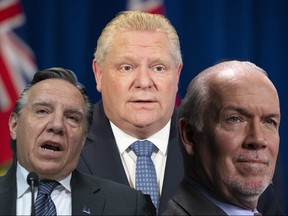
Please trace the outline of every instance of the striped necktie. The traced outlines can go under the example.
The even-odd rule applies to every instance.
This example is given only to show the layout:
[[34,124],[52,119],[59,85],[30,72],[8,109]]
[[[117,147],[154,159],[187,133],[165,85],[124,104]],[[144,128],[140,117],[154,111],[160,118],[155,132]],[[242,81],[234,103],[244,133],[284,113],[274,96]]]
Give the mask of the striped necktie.
[[59,183],[57,181],[47,180],[43,180],[45,181],[40,181],[38,185],[38,191],[37,198],[35,204],[35,214],[36,216],[49,215],[57,215],[56,208],[54,203],[51,198],[51,194],[54,189]]

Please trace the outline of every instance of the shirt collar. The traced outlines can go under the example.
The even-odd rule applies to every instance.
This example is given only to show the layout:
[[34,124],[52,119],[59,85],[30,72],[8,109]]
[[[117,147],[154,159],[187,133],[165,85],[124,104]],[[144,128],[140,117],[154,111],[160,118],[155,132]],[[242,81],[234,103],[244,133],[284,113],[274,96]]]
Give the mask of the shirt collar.
[[252,210],[244,209],[240,207],[226,203],[220,201],[215,199],[208,194],[205,196],[209,199],[219,207],[228,215],[237,215],[254,216],[254,213],[258,213],[258,211],[256,209]]
[[[171,124],[171,120],[169,120],[169,121],[160,131],[145,139],[151,141],[159,150],[163,155],[167,155],[167,149],[169,138]],[[123,154],[129,147],[132,143],[139,139],[136,138],[131,136],[124,132],[110,121],[111,127],[117,144],[120,154]]]
[[[16,173],[17,183],[17,198],[19,198],[25,194],[26,193],[31,191],[27,190],[29,189],[29,184],[28,186],[27,180],[26,180],[29,173],[26,169],[19,164],[19,162],[17,162],[17,169]],[[70,192],[71,192],[71,187],[70,182],[72,174],[69,175],[63,179],[59,181],[58,181],[64,188]]]
[[17,183],[17,198],[22,197],[26,192],[27,194],[29,186],[26,180],[28,175],[29,174],[27,170],[20,165],[18,161],[17,163],[16,177]]

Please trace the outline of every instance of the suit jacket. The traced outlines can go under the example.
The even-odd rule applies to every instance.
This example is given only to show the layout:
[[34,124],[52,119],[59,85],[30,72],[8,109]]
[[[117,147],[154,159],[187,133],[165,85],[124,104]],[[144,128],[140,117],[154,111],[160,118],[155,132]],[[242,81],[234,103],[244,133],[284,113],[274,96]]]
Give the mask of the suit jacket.
[[184,181],[182,181],[172,198],[168,201],[167,208],[162,215],[196,215],[227,215],[224,211],[208,199],[201,193],[191,185],[190,185]]
[[[151,215],[155,214],[155,208],[153,212],[149,212],[145,197],[139,192],[129,187],[117,183],[93,176],[85,174],[81,174],[76,169],[72,174],[71,182],[72,202],[72,215],[144,215]],[[16,215],[16,199],[17,195],[16,172],[16,166],[15,166],[4,176],[0,177],[0,215]]]
[[[104,112],[102,101],[99,101],[94,107],[93,121],[88,136],[81,154],[81,157],[78,165],[78,169],[87,173],[99,176],[105,178],[127,185],[129,184],[119,153],[117,146],[109,121]],[[169,138],[167,158],[162,191],[160,200],[159,213],[163,211],[168,201],[172,196],[176,188],[183,177],[183,164],[177,137],[176,118],[176,113],[174,112],[171,122],[170,136]]]
[[[162,215],[221,215],[227,215],[223,210],[203,195],[199,190],[195,189],[195,185],[188,184],[184,179],[180,184],[172,198],[169,201],[166,209]],[[265,213],[263,213],[263,208],[259,210],[259,204],[257,208],[260,213],[261,211],[263,215],[286,215],[281,209],[278,204],[279,203],[274,200],[272,195],[270,204],[266,201],[267,208]],[[268,193],[261,197],[266,197],[271,196],[271,190],[272,190],[271,186],[266,189],[265,193]],[[262,200],[262,204],[264,203]]]

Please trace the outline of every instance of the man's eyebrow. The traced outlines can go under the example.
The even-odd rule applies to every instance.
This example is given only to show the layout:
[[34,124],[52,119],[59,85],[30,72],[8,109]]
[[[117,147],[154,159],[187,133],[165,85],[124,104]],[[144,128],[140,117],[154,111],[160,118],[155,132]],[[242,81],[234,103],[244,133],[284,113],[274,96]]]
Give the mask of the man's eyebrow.
[[[52,105],[49,101],[45,100],[37,100],[32,102],[32,106],[43,106],[52,107]],[[68,113],[75,113],[80,115],[84,115],[84,111],[82,109],[74,108],[68,108],[63,112]]]
[[245,110],[246,109],[238,106],[233,106],[229,105],[231,106],[223,107],[225,108],[221,110],[226,111],[236,111],[242,113],[247,113],[247,114],[249,113]]
[[65,113],[71,113],[80,115],[84,115],[84,111],[81,109],[72,108],[65,110]]
[[38,106],[36,105],[40,106],[39,105],[47,106],[51,106],[51,102],[50,104],[47,100],[36,100],[32,102],[31,105],[34,106]]
[[[249,116],[252,116],[252,114],[248,112],[250,111],[246,109],[241,107],[235,106],[229,106],[225,107],[222,111],[222,112],[225,111],[235,111],[242,114]],[[280,118],[280,113],[276,112],[275,113],[273,112],[270,113],[262,115],[267,118],[267,117],[271,117]]]

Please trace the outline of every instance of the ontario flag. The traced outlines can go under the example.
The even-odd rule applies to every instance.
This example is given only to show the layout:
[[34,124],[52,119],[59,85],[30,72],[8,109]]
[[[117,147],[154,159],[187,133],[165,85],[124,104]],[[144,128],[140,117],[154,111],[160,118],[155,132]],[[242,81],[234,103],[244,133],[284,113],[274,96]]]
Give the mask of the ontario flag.
[[22,10],[22,6],[19,0],[0,0],[0,175],[4,173],[7,167],[9,167],[12,160],[12,154],[9,143],[10,137],[8,122],[10,114],[14,107],[15,102],[24,88],[28,81],[30,81],[37,70],[33,53],[29,48],[13,31],[15,29],[24,24],[25,18]]
[[[128,0],[127,3],[127,10],[138,10],[148,12],[154,14],[161,14],[165,16],[165,13],[164,0]],[[177,93],[175,104],[177,106],[179,106],[181,102],[181,98],[179,93]]]

